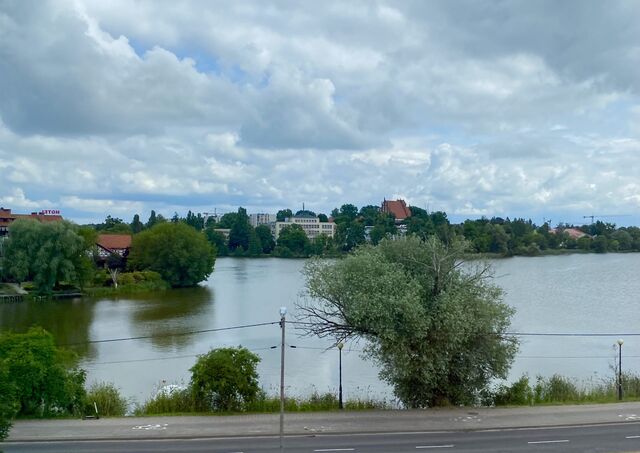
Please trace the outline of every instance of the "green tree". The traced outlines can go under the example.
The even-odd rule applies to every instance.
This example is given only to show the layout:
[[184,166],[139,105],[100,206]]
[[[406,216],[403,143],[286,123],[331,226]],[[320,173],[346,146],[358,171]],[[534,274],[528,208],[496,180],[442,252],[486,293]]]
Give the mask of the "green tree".
[[253,227],[250,227],[249,234],[249,238],[248,247],[245,256],[256,257],[262,255],[263,250],[260,237],[258,237]]
[[277,246],[276,251],[279,256],[289,256],[290,253],[294,256],[303,256],[309,244],[309,240],[306,234],[300,225],[296,224],[292,224],[286,226],[281,230],[277,239]]
[[19,406],[15,396],[16,389],[9,375],[8,365],[5,360],[0,360],[0,441],[4,440],[8,435],[11,425],[11,421],[16,414],[19,408]]
[[205,235],[207,239],[214,247],[217,252],[217,256],[228,256],[229,252],[227,245],[227,240],[222,232],[218,231],[215,231],[214,225],[209,225],[205,230]]
[[176,223],[161,223],[134,236],[127,264],[134,270],[151,270],[160,273],[163,279],[173,287],[180,287],[193,286],[204,280],[212,273],[215,262],[216,251],[203,234],[181,222]]
[[228,247],[230,251],[234,251],[239,248],[244,252],[248,251],[253,228],[250,223],[249,218],[246,212],[246,209],[239,207],[231,228],[231,230],[229,234]]
[[336,229],[335,242],[341,247],[343,251],[348,251],[365,242],[365,229],[363,224],[355,219],[351,221],[338,223]]
[[307,333],[342,341],[352,338],[367,339],[366,355],[381,365],[380,377],[391,384],[397,397],[408,407],[424,407],[445,404],[466,404],[475,402],[479,394],[494,378],[505,378],[517,350],[517,340],[506,335],[513,310],[501,301],[502,291],[489,282],[490,274],[486,266],[469,264],[466,268],[460,266],[468,244],[455,240],[448,246],[433,236],[424,241],[412,236],[404,239],[384,240],[377,246],[363,246],[344,259],[333,262],[312,259],[305,267],[307,297],[297,306]]
[[279,210],[276,215],[276,220],[279,221],[285,221],[286,218],[289,218],[293,217],[293,213],[292,213],[291,209],[282,209],[284,210]]
[[237,411],[242,409],[257,398],[259,391],[257,365],[260,361],[259,357],[245,348],[240,347],[236,348],[225,348],[215,349],[204,355],[198,357],[196,364],[191,369],[191,388],[195,400],[201,405],[200,409],[219,411]]
[[44,294],[51,293],[55,286],[62,282],[83,286],[90,270],[90,260],[85,240],[78,234],[75,226],[66,221],[52,222],[41,222],[29,219],[20,219],[12,223],[9,229],[10,235],[5,244],[2,268],[6,276],[17,281],[33,280],[37,292]]
[[140,232],[144,229],[144,225],[140,220],[139,214],[135,214],[132,221],[130,225],[131,230],[133,234],[136,234]]
[[262,246],[262,253],[267,254],[271,253],[275,247],[275,241],[271,232],[271,229],[266,225],[258,225],[255,229],[255,233],[259,239]]
[[599,235],[594,238],[592,244],[592,249],[597,253],[605,253],[608,251],[609,247],[609,242],[607,238],[603,235]]
[[154,226],[158,223],[158,219],[155,210],[152,210],[150,214],[150,216],[146,224],[146,228],[148,229],[153,227]]
[[85,395],[84,385],[85,377],[84,370],[76,368],[77,358],[72,352],[56,348],[52,335],[40,328],[34,328],[23,334],[7,332],[0,334],[0,360],[9,377],[9,385],[13,387],[15,399],[18,405],[20,415],[47,415],[57,412],[68,414],[77,414],[82,408]]

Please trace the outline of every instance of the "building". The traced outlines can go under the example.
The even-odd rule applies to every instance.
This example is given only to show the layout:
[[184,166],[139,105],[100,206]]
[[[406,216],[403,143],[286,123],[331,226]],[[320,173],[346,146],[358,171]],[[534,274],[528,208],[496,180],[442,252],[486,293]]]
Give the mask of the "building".
[[290,218],[286,218],[285,221],[277,222],[272,223],[272,231],[273,235],[276,240],[284,227],[294,224],[300,225],[307,236],[311,241],[321,234],[333,238],[336,230],[336,224],[333,222],[320,222],[319,218],[306,213],[301,213]]
[[250,214],[250,222],[251,226],[255,228],[260,225],[269,225],[274,222],[276,222],[276,214],[259,213],[254,214]]
[[219,232],[220,233],[224,236],[225,240],[228,240],[229,238],[230,233],[231,229],[218,228],[214,229],[215,232]]
[[126,257],[129,253],[132,242],[132,236],[127,234],[99,234],[96,244],[98,248],[99,256],[105,258],[112,254],[116,254],[122,257]]
[[384,199],[381,208],[382,212],[394,215],[396,223],[402,222],[406,219],[411,216],[411,212],[405,201],[401,199],[399,200],[388,200]]
[[564,229],[558,228],[551,228],[553,229],[549,229],[549,233],[552,234],[558,234],[567,233],[571,239],[575,239],[576,240],[589,235],[577,229],[573,228],[568,228]]
[[21,219],[33,219],[41,222],[60,221],[64,220],[59,210],[45,210],[38,212],[33,212],[30,214],[18,214],[12,213],[11,209],[7,209],[1,206],[0,211],[0,237],[5,236],[8,234],[9,225],[16,220]]
[[[97,252],[96,263],[100,266],[112,268],[114,266],[123,269],[126,265],[126,260],[129,254],[132,242],[132,235],[126,234],[99,234],[96,242]],[[114,262],[112,256],[116,256],[120,258]]]

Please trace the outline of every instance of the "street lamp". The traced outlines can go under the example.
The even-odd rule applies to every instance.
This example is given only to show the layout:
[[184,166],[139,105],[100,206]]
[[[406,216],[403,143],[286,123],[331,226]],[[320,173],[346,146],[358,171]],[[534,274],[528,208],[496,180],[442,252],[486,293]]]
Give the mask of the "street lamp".
[[339,409],[343,410],[343,400],[342,379],[342,350],[344,346],[345,345],[341,342],[337,343],[337,347],[339,351]]
[[282,305],[279,312],[281,317],[280,321],[281,333],[281,366],[280,399],[280,452],[284,451],[283,439],[284,433],[284,412],[285,396],[284,377],[285,355],[285,327],[287,308]]
[[623,339],[619,339],[618,338],[617,343],[619,347],[619,353],[618,374],[618,400],[622,400],[623,393],[622,384],[622,367],[621,369],[622,358],[621,351],[624,341]]

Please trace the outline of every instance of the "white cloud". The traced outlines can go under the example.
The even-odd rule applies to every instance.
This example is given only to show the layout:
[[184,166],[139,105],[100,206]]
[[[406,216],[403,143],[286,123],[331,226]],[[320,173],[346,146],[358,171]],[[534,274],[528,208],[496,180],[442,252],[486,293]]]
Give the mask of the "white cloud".
[[409,2],[238,3],[68,0],[59,2],[9,2],[0,6],[0,166],[3,176],[0,201],[25,209],[54,203],[83,219],[114,213],[122,216],[165,209],[167,214],[188,209],[246,206],[267,210],[305,205],[324,212],[344,203],[377,204],[385,197],[402,196],[412,203],[463,215],[582,214],[584,210],[630,212],[638,208],[639,95],[640,33],[634,19],[640,12],[633,1],[583,7],[579,1],[561,5],[554,2]]

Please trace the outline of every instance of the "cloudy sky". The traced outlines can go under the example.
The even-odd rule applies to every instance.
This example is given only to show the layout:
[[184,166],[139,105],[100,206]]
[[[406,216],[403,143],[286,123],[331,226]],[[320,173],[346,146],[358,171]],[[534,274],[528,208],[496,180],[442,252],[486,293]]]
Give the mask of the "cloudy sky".
[[0,1],[0,204],[19,213],[51,208],[80,223],[104,219],[107,213],[129,220],[137,212],[145,220],[152,209],[169,216],[175,212],[229,211],[243,205],[251,212],[273,212],[286,207],[327,212],[343,203],[378,204],[385,198],[403,198],[412,205],[446,211],[453,220],[486,216],[526,216],[541,224],[543,216],[554,221],[583,222],[583,215],[621,215],[607,220],[622,224],[640,224],[640,1],[462,1],[194,1]]

